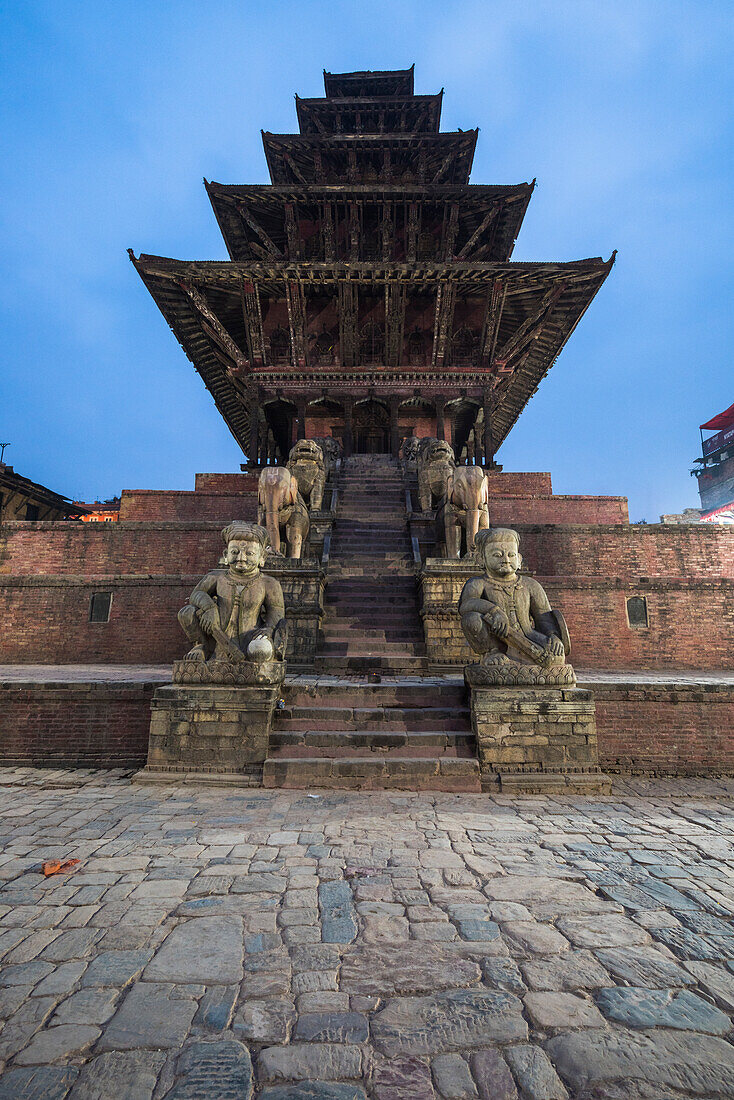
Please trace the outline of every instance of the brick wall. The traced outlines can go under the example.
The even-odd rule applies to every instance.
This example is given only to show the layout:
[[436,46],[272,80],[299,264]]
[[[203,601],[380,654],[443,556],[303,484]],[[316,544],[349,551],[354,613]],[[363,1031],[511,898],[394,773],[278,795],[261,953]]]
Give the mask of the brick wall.
[[[0,664],[51,664],[84,663],[109,664],[167,664],[183,656],[189,646],[176,617],[205,570],[189,575],[68,577],[56,576],[24,576],[0,577]],[[305,665],[312,664],[321,630],[323,575],[315,564],[300,567],[284,561],[267,568],[282,584],[289,623],[288,661]],[[90,599],[97,592],[112,593],[109,622],[89,622]]]
[[734,578],[734,530],[725,526],[648,524],[644,525],[598,525],[576,526],[546,525],[518,526],[525,565],[540,575],[584,576],[635,580],[646,577],[672,577],[709,579],[720,577]]
[[[4,720],[0,725],[0,760],[6,765],[61,767],[139,767],[145,764],[153,683],[24,684],[0,682],[0,706]],[[642,772],[661,775],[734,774],[734,687],[705,684],[660,686],[651,684],[591,684],[596,702],[599,753],[601,768],[616,772]]]
[[150,718],[150,706],[155,685],[142,683],[21,684],[9,682],[0,685],[0,706],[4,718],[0,726],[0,759],[4,766],[73,767],[141,767],[146,761]]
[[660,775],[717,774],[734,774],[734,687],[705,684],[671,686],[608,684],[590,684],[595,694],[600,766],[609,771],[629,771]]
[[223,521],[188,523],[126,523],[104,524],[42,523],[14,522],[0,526],[0,575],[17,575],[40,574],[82,576],[144,574],[202,574],[217,564],[224,546],[221,536]]
[[[181,657],[188,646],[177,620],[177,615],[201,575],[189,576],[129,577],[100,577],[93,580],[73,577],[22,577],[0,578],[0,617],[4,626],[0,636],[0,664],[57,663],[166,664]],[[94,592],[112,592],[110,621],[106,623],[89,623],[90,598]]]
[[234,519],[255,520],[257,516],[257,486],[253,491],[249,489],[245,492],[164,491],[152,490],[123,490],[121,495],[120,520],[137,521],[155,521],[216,520],[225,523]]
[[627,497],[545,495],[533,494],[518,496],[506,494],[498,496],[490,496],[489,503],[490,525],[517,527],[530,524],[589,525],[625,525],[629,524]]
[[535,472],[487,471],[490,497],[501,496],[521,497],[526,496],[547,496],[552,495],[552,482],[550,472]]
[[[734,669],[734,580],[718,578],[708,581],[673,578],[619,580],[615,578],[565,577],[537,575],[553,606],[564,614],[572,637],[571,663],[583,669]],[[421,582],[422,614],[428,658],[439,664],[462,664],[474,659],[461,631],[458,604],[463,583],[477,571],[471,563],[455,563],[434,559],[425,566]],[[647,601],[648,627],[630,627],[627,617],[627,598],[642,595]]]
[[200,492],[233,494],[244,493],[257,496],[259,474],[241,472],[239,473],[196,473],[195,478],[195,491]]

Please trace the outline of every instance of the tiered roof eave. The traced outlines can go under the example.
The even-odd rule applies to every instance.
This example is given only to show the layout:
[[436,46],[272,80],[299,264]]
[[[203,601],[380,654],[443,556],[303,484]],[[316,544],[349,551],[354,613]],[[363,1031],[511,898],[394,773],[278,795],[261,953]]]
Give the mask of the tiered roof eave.
[[[262,130],[262,139],[268,169],[272,183],[300,182],[304,184],[326,182],[330,176],[338,183],[349,182],[348,157],[379,152],[393,160],[403,155],[419,162],[414,178],[419,182],[432,183],[448,182],[465,184],[469,181],[479,130],[466,131],[427,133],[311,134],[277,134]],[[326,163],[329,156],[341,158],[339,169],[328,168]]]
[[[427,381],[437,386],[477,385],[492,388],[494,433],[499,447],[553,364],[613,266],[615,253],[606,261],[599,257],[562,263],[448,264],[247,264],[230,261],[187,262],[143,253],[137,258],[131,253],[131,259],[171,328],[213,396],[219,410],[244,452],[248,448],[249,417],[244,398],[248,381],[280,384],[289,377],[311,387],[319,381],[348,386],[360,377],[376,391]],[[346,281],[368,294],[392,286],[435,294],[440,286],[450,285],[457,298],[486,303],[484,343],[494,331],[486,369],[438,369],[429,361],[422,370],[395,363],[392,368],[339,367],[336,374],[294,363],[278,373],[264,363],[256,370],[251,360],[252,336],[243,317],[243,291],[256,292],[259,301],[279,301],[295,286],[305,295],[331,293],[335,298]]]
[[344,185],[312,184],[273,185],[269,184],[241,185],[222,184],[204,180],[206,191],[230,256],[234,260],[254,259],[253,250],[287,254],[286,208],[290,205],[300,211],[311,212],[314,218],[323,216],[324,204],[372,203],[382,207],[392,204],[418,202],[440,212],[457,204],[460,225],[452,258],[473,242],[480,248],[486,247],[488,234],[491,241],[487,259],[504,262],[510,258],[535,186],[535,182],[509,185],[449,184],[430,185],[412,184],[357,183]]

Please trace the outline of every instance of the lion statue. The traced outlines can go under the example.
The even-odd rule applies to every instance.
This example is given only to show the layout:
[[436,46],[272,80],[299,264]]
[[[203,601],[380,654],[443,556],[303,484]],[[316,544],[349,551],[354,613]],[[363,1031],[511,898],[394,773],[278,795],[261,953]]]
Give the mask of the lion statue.
[[417,464],[419,500],[422,511],[430,511],[441,501],[446,494],[449,478],[456,465],[453,449],[446,440],[426,439],[419,442]]
[[326,479],[326,468],[322,449],[315,440],[303,439],[297,442],[290,452],[287,464],[287,468],[296,480],[299,492],[310,511],[316,511],[321,509]]

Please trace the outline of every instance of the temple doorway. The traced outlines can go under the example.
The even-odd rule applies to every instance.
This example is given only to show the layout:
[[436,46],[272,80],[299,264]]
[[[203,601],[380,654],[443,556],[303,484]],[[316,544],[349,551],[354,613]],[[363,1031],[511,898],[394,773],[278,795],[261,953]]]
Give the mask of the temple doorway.
[[354,411],[354,449],[357,454],[367,454],[388,453],[390,449],[390,436],[389,415],[387,409],[377,401],[371,400],[356,405]]

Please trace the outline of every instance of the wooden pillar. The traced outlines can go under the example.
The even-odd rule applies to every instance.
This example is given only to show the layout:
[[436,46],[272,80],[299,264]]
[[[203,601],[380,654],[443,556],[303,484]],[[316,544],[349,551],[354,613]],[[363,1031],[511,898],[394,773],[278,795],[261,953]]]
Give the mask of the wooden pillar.
[[248,461],[250,466],[257,467],[259,454],[259,394],[256,388],[253,388],[250,395],[249,406],[250,417],[249,426]]
[[398,409],[400,401],[399,397],[395,396],[391,396],[389,400],[390,426],[390,448],[392,457],[396,459],[399,457],[399,448],[400,444],[398,420]]
[[489,468],[493,466],[494,454],[494,443],[492,431],[492,426],[490,406],[488,398],[485,397],[483,405],[484,420],[483,427],[483,439],[484,461],[485,466]]
[[438,440],[445,440],[445,432],[444,411],[446,402],[446,398],[442,396],[438,396],[435,400],[436,412],[436,436]]
[[306,438],[306,398],[299,398],[297,402],[297,415],[298,419],[297,434],[297,439],[301,440]]
[[343,442],[344,448],[344,456],[348,457],[352,455],[354,446],[353,437],[353,408],[354,402],[353,398],[349,397],[344,399],[344,412],[345,422]]

